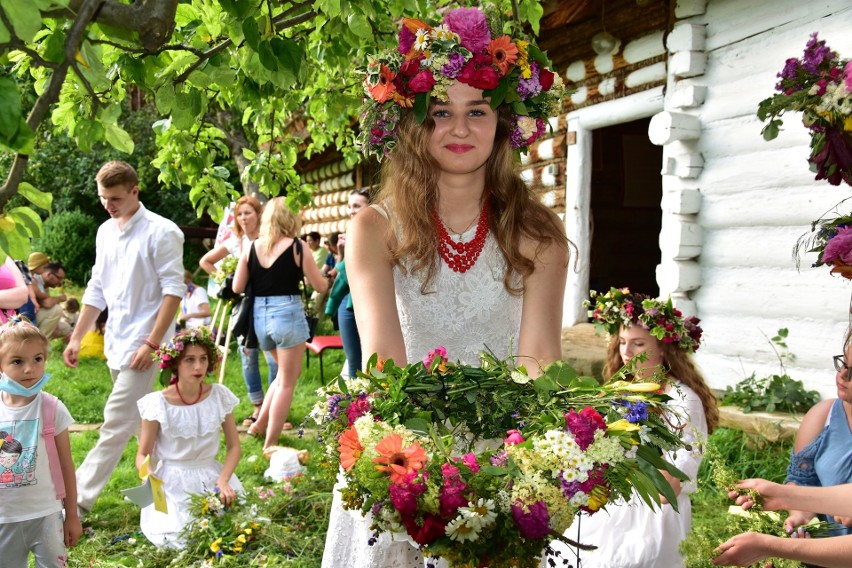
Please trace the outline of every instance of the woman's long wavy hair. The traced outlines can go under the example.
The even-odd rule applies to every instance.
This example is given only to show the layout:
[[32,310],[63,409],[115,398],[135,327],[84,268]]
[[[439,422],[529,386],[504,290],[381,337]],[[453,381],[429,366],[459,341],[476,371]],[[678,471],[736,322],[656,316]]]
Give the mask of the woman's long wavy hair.
[[237,219],[236,214],[240,206],[246,204],[250,206],[254,209],[259,220],[261,219],[263,207],[257,199],[251,196],[245,195],[237,200],[233,210],[234,214],[234,218],[232,226],[233,231],[237,239],[241,239],[245,232],[243,228]]
[[261,220],[259,237],[266,249],[267,253],[271,252],[276,243],[285,238],[289,237],[297,239],[301,226],[301,219],[292,212],[288,206],[284,197],[280,196],[270,200],[264,208]]
[[[435,123],[429,114],[422,125],[417,122],[412,112],[407,111],[400,120],[397,146],[390,157],[382,163],[382,182],[378,200],[389,204],[392,212],[388,241],[394,263],[415,273],[426,273],[420,291],[427,294],[438,270],[437,229],[434,225],[432,211],[437,207],[440,166],[429,151],[429,142]],[[498,107],[498,120],[493,151],[486,162],[485,186],[488,203],[490,228],[508,268],[504,277],[504,286],[511,293],[517,295],[523,292],[523,286],[515,286],[516,276],[526,277],[534,271],[535,257],[544,247],[554,244],[567,248],[569,244],[557,217],[534,198],[529,188],[520,177],[510,137],[513,126],[511,112],[504,104]],[[523,235],[538,243],[532,259],[521,254],[520,246]]]
[[[661,347],[663,362],[667,374],[691,388],[699,397],[702,402],[709,434],[719,425],[719,412],[716,398],[694,364],[690,355],[682,349],[671,344],[665,344],[657,341],[657,345]],[[605,377],[610,377],[618,371],[623,365],[619,349],[619,337],[615,335],[610,337],[603,372]]]

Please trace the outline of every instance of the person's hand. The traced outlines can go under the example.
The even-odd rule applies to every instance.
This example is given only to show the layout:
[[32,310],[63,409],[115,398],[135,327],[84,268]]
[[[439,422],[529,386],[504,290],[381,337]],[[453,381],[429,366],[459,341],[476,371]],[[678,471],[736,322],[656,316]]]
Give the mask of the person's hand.
[[154,362],[151,355],[154,351],[151,347],[143,343],[134,353],[130,362],[130,369],[144,371],[151,367]]
[[778,539],[778,537],[751,532],[747,532],[735,536],[718,546],[716,550],[720,554],[713,559],[713,564],[719,566],[747,566],[771,556],[771,547],[772,539]]
[[63,359],[66,365],[71,368],[76,368],[78,365],[78,357],[80,349],[80,339],[72,339],[69,340],[68,344],[63,352]]
[[852,517],[844,516],[834,516],[834,520],[838,523],[844,526],[848,527],[852,527]]
[[805,525],[814,518],[815,514],[803,511],[791,510],[783,525],[785,532],[793,537],[809,537],[809,535],[802,526]]
[[186,319],[185,315],[183,312],[179,312],[176,317],[176,321],[178,324],[182,324]]
[[232,487],[229,484],[227,480],[223,480],[219,479],[216,486],[219,490],[219,498],[226,507],[233,503],[236,497],[236,494]]
[[[751,489],[756,491],[761,496],[763,509],[771,511],[788,508],[783,499],[785,494],[784,485],[777,484],[760,478],[754,479],[747,479],[739,482],[736,486],[741,489]],[[746,511],[755,505],[751,496],[747,494],[742,494],[738,491],[730,491],[728,496],[732,499]]]
[[76,504],[71,504],[71,507],[67,507],[65,519],[63,524],[64,538],[65,547],[75,547],[83,533],[82,525],[76,511]]

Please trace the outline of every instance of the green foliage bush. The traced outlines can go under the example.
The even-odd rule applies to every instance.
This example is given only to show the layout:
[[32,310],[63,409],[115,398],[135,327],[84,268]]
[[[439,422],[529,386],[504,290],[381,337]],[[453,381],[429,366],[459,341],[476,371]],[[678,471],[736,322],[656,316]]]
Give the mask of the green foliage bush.
[[92,216],[77,209],[54,214],[44,221],[43,235],[33,241],[33,250],[37,250],[45,253],[52,259],[62,262],[66,268],[66,277],[77,284],[85,286],[95,259],[95,240],[98,224]]
[[794,356],[789,352],[786,342],[788,330],[782,327],[773,338],[767,338],[779,361],[781,373],[758,378],[755,373],[736,384],[734,388],[727,386],[722,399],[722,405],[738,405],[745,414],[754,411],[804,413],[820,400],[818,391],[806,390],[802,381],[793,379],[786,372],[784,362],[794,360]]

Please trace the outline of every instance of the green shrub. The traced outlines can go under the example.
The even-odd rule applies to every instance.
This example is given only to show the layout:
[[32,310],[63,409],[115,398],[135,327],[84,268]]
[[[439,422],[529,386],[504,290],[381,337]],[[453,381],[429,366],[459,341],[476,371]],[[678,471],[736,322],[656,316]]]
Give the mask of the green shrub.
[[785,362],[794,360],[794,356],[789,351],[786,344],[788,333],[786,327],[778,330],[777,335],[771,338],[767,338],[779,361],[781,373],[759,378],[753,373],[733,387],[727,386],[721,404],[739,406],[743,412],[748,413],[754,411],[804,413],[820,400],[818,391],[806,390],[802,381],[793,379],[786,373]]
[[44,224],[42,236],[33,241],[33,250],[38,250],[47,254],[50,258],[61,262],[66,268],[66,275],[69,280],[80,285],[85,285],[95,260],[95,239],[99,223],[91,216],[76,209],[71,211],[60,212],[48,217]]

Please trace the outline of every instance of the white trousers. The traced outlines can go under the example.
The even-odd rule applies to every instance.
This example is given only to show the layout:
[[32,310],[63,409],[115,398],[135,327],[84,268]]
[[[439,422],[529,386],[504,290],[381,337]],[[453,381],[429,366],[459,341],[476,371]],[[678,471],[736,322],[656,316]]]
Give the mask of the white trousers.
[[7,568],[27,568],[29,552],[33,552],[36,568],[61,568],[66,566],[67,554],[64,542],[64,531],[61,513],[54,513],[44,517],[12,523],[0,524],[0,551],[2,551],[2,567]]
[[98,496],[106,484],[119,461],[131,436],[139,433],[140,419],[137,402],[140,398],[152,391],[154,379],[159,367],[154,363],[148,370],[142,371],[125,368],[118,370],[110,369],[113,382],[113,388],[103,412],[104,420],[96,446],[90,451],[76,472],[78,495],[78,506],[85,512],[91,511]]

